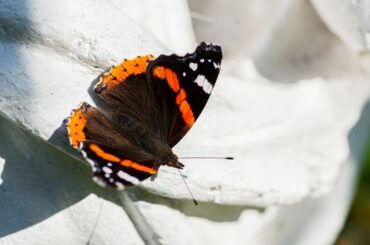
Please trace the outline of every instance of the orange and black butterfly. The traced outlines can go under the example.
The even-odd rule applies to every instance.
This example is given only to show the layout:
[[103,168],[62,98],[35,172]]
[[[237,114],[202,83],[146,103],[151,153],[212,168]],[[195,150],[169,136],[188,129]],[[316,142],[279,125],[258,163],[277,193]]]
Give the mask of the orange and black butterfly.
[[192,126],[205,106],[214,86],[219,73],[222,56],[221,48],[213,44],[207,44],[203,42],[196,48],[195,52],[183,56],[171,55],[162,55],[155,59],[152,55],[141,56],[131,60],[124,60],[119,66],[114,66],[106,73],[102,75],[99,82],[95,85],[94,90],[103,103],[105,108],[104,113],[84,102],[74,110],[66,122],[70,144],[75,148],[79,150],[92,167],[94,180],[102,185],[122,189],[126,186],[134,185],[156,173],[161,165],[166,165],[181,169],[185,166],[178,161],[178,157],[172,152],[172,148],[179,142]]

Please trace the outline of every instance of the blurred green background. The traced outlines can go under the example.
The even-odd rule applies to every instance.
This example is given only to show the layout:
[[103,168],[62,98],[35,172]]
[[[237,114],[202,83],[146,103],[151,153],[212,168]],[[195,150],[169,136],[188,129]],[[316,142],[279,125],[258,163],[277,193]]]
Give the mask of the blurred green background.
[[362,168],[361,174],[359,178],[358,186],[352,205],[351,209],[344,228],[334,245],[370,245],[370,145],[368,145]]

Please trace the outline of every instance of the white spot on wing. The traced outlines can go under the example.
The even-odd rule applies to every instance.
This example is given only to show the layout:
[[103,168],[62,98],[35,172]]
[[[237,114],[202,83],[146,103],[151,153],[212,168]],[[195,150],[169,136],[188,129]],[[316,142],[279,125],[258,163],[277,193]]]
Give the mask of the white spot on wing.
[[201,75],[198,75],[194,82],[198,85],[198,86],[203,87],[204,83],[204,80],[206,80],[205,76]]
[[99,178],[100,177],[94,176],[93,179],[96,183],[102,187],[105,187],[106,185],[106,183]]
[[186,76],[186,72],[184,72],[182,74],[184,78]]
[[213,66],[214,64],[215,69],[219,69],[220,68],[220,64],[219,64],[215,62],[213,62]]
[[86,159],[90,165],[94,173],[95,172],[97,171],[97,168],[94,166],[96,165],[94,161],[90,159],[86,158]]
[[[84,151],[82,150],[84,146],[84,142],[82,142],[84,141],[80,142],[79,149],[80,151]],[[87,157],[85,155],[87,154],[85,153],[86,154],[82,156]],[[83,154],[83,153],[82,152],[82,154]]]
[[137,178],[130,175],[126,173],[121,170],[117,172],[117,176],[126,181],[131,183],[135,185],[139,183],[140,182],[138,178],[137,180]]
[[83,150],[82,149],[82,145],[81,147],[82,143],[80,146],[80,151],[84,158],[87,159],[87,153]]
[[195,83],[200,87],[202,87],[204,91],[208,94],[210,94],[211,93],[213,89],[213,85],[208,81],[204,75],[198,75],[196,79],[194,80],[194,84]]
[[199,62],[204,63],[204,59],[203,58],[199,60],[201,61]]
[[211,83],[210,84],[206,78],[204,81],[203,90],[208,94],[210,94],[211,93],[213,89],[213,85]]
[[66,126],[67,129],[68,137],[70,145],[72,145],[72,137],[71,136],[69,126],[68,128],[69,120],[67,123],[67,128]]
[[106,166],[105,165],[102,169],[105,173],[110,174],[113,172],[112,169]]
[[196,71],[198,67],[198,64],[196,63],[191,62],[189,65],[190,68],[194,71]]
[[84,142],[81,142],[80,147],[79,149],[81,153],[85,159],[90,165],[94,173],[95,172],[96,172],[95,162],[92,159],[88,158],[87,153],[83,150],[83,146]]

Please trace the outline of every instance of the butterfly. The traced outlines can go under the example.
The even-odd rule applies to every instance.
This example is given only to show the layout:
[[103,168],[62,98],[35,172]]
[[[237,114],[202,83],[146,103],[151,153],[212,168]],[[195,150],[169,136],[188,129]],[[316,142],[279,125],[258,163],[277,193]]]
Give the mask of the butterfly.
[[104,73],[94,87],[95,92],[102,103],[104,110],[99,110],[85,102],[81,103],[71,114],[65,122],[70,144],[79,151],[91,166],[93,173],[93,179],[102,186],[110,186],[119,190],[127,186],[135,185],[151,176],[156,174],[161,165],[165,165],[180,169],[185,167],[171,149],[180,141],[193,125],[205,106],[215,84],[219,73],[222,56],[221,46],[201,42],[194,52],[181,56],[175,54],[169,55],[161,55],[155,59],[152,55],[139,56],[133,59],[125,60],[117,66],[112,66],[108,72]]

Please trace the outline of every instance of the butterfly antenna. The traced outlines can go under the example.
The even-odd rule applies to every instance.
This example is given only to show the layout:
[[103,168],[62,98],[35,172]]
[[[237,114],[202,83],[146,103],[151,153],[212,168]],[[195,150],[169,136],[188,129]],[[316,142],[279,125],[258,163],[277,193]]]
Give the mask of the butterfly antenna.
[[195,199],[191,191],[190,190],[190,189],[186,181],[185,180],[185,179],[181,172],[179,168],[178,169],[179,173],[182,178],[183,181],[187,189],[190,194],[190,197],[191,195],[193,201],[196,206],[198,205],[198,203]]
[[227,157],[216,157],[210,156],[212,157],[198,156],[187,156],[185,157],[179,157],[179,159],[209,159],[224,160],[234,160],[234,157],[229,156]]

